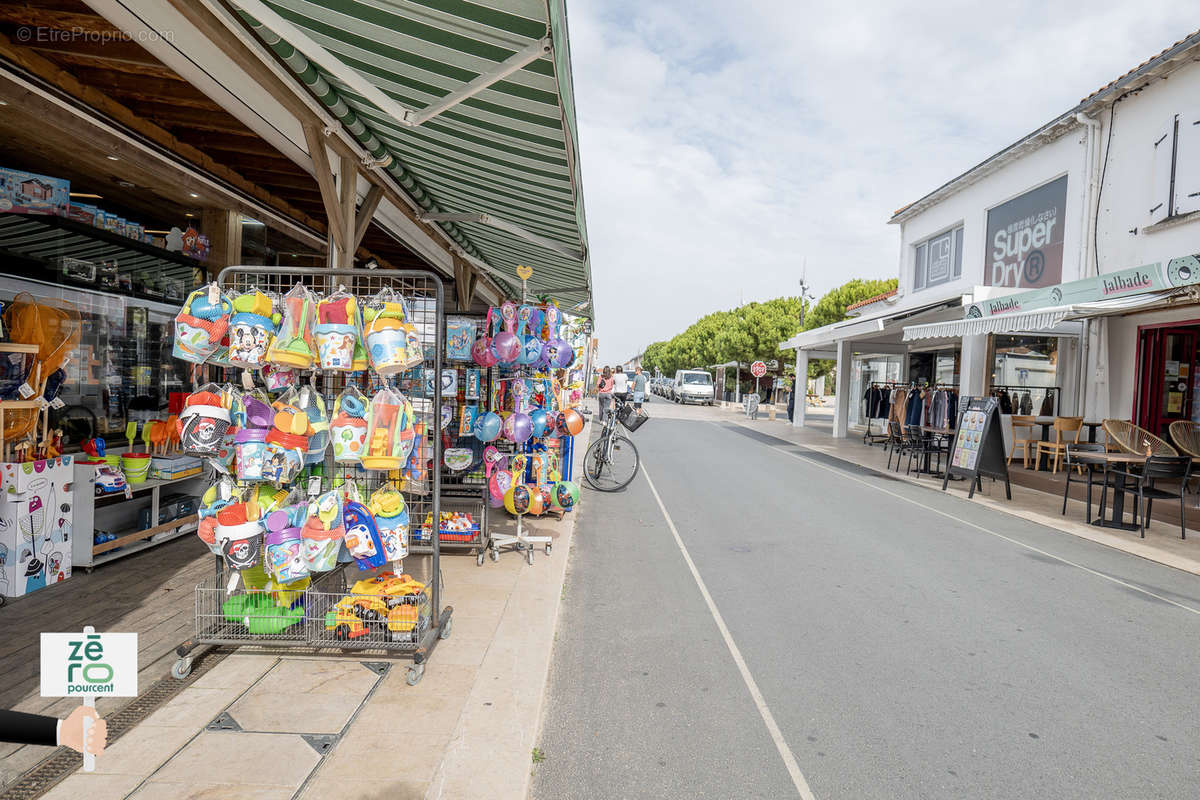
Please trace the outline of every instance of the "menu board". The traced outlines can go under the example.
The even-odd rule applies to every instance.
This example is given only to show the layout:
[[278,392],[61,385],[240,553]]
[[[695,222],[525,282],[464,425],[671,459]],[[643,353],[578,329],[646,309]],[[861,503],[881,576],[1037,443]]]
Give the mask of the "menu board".
[[1007,499],[1012,499],[997,399],[990,397],[970,397],[963,400],[955,437],[943,483],[945,490],[952,475],[968,477],[971,481],[968,497],[973,497],[975,489],[980,486],[982,475],[1004,480]]

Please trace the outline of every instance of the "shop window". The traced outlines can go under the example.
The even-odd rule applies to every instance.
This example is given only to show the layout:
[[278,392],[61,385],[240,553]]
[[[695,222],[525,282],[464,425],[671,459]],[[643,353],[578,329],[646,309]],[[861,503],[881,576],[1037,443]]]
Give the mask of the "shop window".
[[121,445],[127,420],[166,419],[170,392],[186,392],[190,386],[186,363],[172,357],[173,322],[178,306],[4,276],[0,278],[0,300],[7,303],[18,292],[28,292],[35,298],[58,298],[76,305],[81,315],[81,343],[65,365],[66,376],[59,396],[66,406],[51,413],[50,427],[63,429],[66,449],[77,450],[86,438],[100,437]]
[[1148,209],[1151,224],[1176,216],[1200,211],[1200,111],[1187,114],[1178,114],[1166,121],[1154,135],[1151,174],[1151,194]]
[[913,287],[914,291],[948,282],[962,276],[962,257],[963,229],[960,227],[929,239],[916,245],[915,250]]
[[1004,392],[1011,410],[1001,410],[1005,413],[1047,415],[1056,413],[1058,337],[995,335],[993,344],[994,356],[991,383],[993,393]]

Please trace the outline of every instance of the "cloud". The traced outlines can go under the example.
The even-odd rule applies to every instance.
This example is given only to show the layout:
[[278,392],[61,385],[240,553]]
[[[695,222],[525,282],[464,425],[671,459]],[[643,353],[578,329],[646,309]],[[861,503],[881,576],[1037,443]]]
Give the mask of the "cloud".
[[803,263],[817,295],[851,278],[895,276],[899,231],[885,223],[893,210],[921,196],[1066,110],[1084,96],[1195,29],[1187,4],[1092,2],[1082,17],[1078,4],[1018,2],[1005,5],[925,1],[919,7],[875,0],[852,3],[686,0],[645,3],[628,0],[571,0],[569,8],[581,154],[602,361],[625,360],[654,340],[669,338],[705,313],[796,292]]

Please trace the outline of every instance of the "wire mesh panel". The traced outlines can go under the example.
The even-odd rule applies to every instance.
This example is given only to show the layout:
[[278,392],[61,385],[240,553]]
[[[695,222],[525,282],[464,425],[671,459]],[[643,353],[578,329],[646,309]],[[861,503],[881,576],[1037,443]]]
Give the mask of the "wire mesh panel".
[[305,603],[305,629],[307,642],[314,647],[332,647],[350,649],[414,651],[423,644],[432,626],[432,605],[422,583],[408,580],[407,576],[388,573],[375,577],[366,577],[348,586],[345,570],[338,570],[322,577],[307,593]]
[[244,587],[240,583],[231,589],[228,583],[233,574],[219,572],[199,584],[196,589],[195,608],[195,634],[198,641],[208,644],[235,644],[266,641],[303,643],[305,637],[305,592],[304,588],[293,590],[285,589],[273,592]]

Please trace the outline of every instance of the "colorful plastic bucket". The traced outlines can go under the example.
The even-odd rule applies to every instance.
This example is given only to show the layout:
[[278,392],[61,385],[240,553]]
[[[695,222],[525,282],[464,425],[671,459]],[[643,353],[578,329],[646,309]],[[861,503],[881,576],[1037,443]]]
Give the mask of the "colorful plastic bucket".
[[128,453],[121,456],[122,466],[127,483],[132,484],[140,484],[146,481],[151,461],[150,453]]

